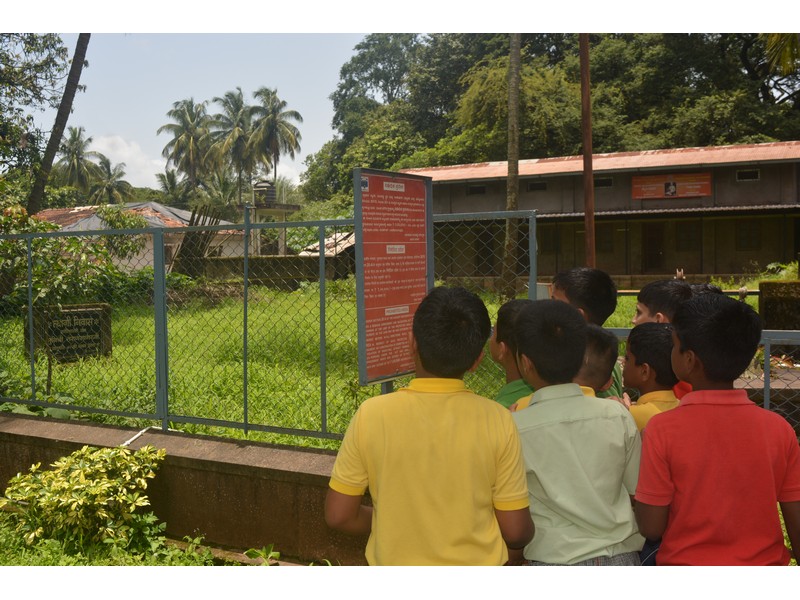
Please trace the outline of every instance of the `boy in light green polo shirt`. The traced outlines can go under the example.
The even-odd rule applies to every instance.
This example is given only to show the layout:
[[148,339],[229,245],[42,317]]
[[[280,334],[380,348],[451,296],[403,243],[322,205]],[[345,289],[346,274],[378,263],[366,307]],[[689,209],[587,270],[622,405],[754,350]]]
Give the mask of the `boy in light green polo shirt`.
[[[639,535],[631,501],[638,479],[641,439],[635,423],[627,409],[617,402],[586,396],[574,381],[584,361],[587,336],[587,324],[577,309],[566,303],[552,300],[540,300],[522,309],[515,322],[519,366],[523,378],[536,389],[529,406],[511,414],[519,431],[526,471],[531,514],[536,527],[536,535],[524,548],[523,556],[528,565],[638,565],[644,539]],[[510,560],[520,560],[520,555],[511,553]]]
[[508,408],[520,399],[530,396],[535,390],[520,376],[516,360],[516,345],[514,341],[514,320],[523,307],[534,301],[527,299],[513,299],[502,305],[498,311],[496,322],[490,338],[490,352],[492,359],[502,367],[505,373],[506,383],[500,390],[495,398],[498,403]]

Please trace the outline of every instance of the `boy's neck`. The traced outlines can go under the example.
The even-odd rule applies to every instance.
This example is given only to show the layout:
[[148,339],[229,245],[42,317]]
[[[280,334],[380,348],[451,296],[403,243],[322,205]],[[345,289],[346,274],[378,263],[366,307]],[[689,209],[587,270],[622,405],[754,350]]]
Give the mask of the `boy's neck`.
[[522,377],[517,366],[517,362],[513,358],[503,361],[502,365],[504,369],[505,375],[506,384],[522,379]]
[[717,390],[730,390],[734,389],[734,382],[730,381],[712,381],[705,379],[701,379],[703,380],[687,381],[692,387],[692,391]]
[[660,384],[654,382],[653,384],[645,383],[640,385],[638,389],[639,393],[642,395],[654,392],[672,390],[674,387],[667,387]]

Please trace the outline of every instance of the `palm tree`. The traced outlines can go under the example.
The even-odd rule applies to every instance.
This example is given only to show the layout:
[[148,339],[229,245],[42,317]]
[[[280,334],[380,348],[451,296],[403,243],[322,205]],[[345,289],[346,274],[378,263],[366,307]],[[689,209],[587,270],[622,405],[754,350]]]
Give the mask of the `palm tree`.
[[236,183],[231,177],[231,173],[229,169],[225,167],[221,167],[216,169],[211,173],[206,190],[209,201],[212,206],[230,206],[234,204],[236,199],[237,189]]
[[195,103],[193,97],[173,103],[173,107],[166,115],[175,122],[162,125],[157,131],[157,135],[166,132],[173,136],[163,149],[162,154],[178,171],[186,175],[190,189],[195,190],[199,184],[205,169],[205,164],[210,144],[209,129],[211,119],[206,110],[207,102]]
[[800,67],[800,34],[796,33],[771,33],[767,34],[761,34],[766,46],[767,58],[771,69],[781,73],[782,75],[787,76],[797,72]]
[[229,91],[222,97],[216,97],[212,100],[221,106],[222,112],[213,116],[211,123],[211,134],[212,144],[209,152],[218,162],[229,161],[237,175],[237,181],[239,204],[242,205],[242,194],[243,178],[245,174],[249,177],[254,169],[256,158],[250,143],[252,124],[253,107],[245,103],[241,88],[237,86],[236,91]]
[[300,150],[301,135],[298,129],[292,122],[303,123],[303,117],[295,110],[287,110],[287,103],[279,98],[276,90],[263,87],[254,93],[254,97],[261,103],[253,108],[255,119],[252,143],[258,154],[271,162],[273,171],[273,184],[277,184],[277,168],[279,160],[281,154],[288,154],[293,160],[296,152]]
[[77,40],[72,62],[54,124],[39,168],[27,202],[27,210],[29,214],[35,214],[39,210],[44,193],[44,189],[50,174],[53,162],[64,132],[76,93],[78,89],[82,70],[85,62],[85,58],[91,34],[87,33],[80,33]]
[[92,204],[121,204],[128,198],[132,196],[132,186],[126,181],[122,179],[125,175],[124,167],[126,163],[120,163],[112,167],[110,160],[105,156],[100,153],[99,158],[98,176],[91,187],[90,197],[89,199]]
[[56,164],[61,172],[65,183],[74,187],[84,193],[88,193],[91,182],[98,176],[98,166],[89,158],[100,158],[100,153],[88,149],[93,140],[93,137],[84,137],[85,131],[83,127],[69,127],[67,136],[63,138],[59,151],[61,157]]
[[165,196],[165,204],[184,209],[187,205],[187,198],[189,191],[186,181],[179,179],[176,169],[166,169],[164,173],[160,173],[156,174],[160,190]]

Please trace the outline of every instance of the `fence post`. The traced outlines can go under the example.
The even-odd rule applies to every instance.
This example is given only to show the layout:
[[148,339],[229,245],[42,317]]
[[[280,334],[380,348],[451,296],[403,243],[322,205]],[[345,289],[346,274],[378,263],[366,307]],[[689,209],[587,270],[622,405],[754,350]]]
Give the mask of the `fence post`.
[[159,229],[153,229],[153,249],[154,283],[153,297],[154,307],[155,343],[156,413],[162,422],[162,428],[165,432],[169,427],[168,415],[168,335],[166,307],[166,287],[164,243],[163,230]]
[[764,389],[763,407],[768,410],[770,406],[770,380],[771,358],[771,343],[769,339],[764,341],[764,380],[763,391]]
[[[320,330],[319,341],[320,363],[320,399],[321,431],[326,434],[328,430],[327,417],[327,392],[326,341],[326,272],[325,241],[325,226],[320,224],[318,237],[319,245],[319,283],[320,305]],[[334,239],[337,231],[334,228]]]
[[243,323],[243,430],[246,436],[248,433],[248,425],[249,421],[248,416],[248,301],[249,259],[249,239],[251,230],[250,225],[250,206],[245,204],[244,208],[243,255]]
[[536,300],[537,296],[538,268],[538,245],[536,237],[536,214],[534,210],[529,217],[529,245],[528,249],[529,265],[528,298]]
[[32,250],[32,238],[28,236],[26,245],[27,251],[27,269],[28,323],[30,369],[31,395],[32,400],[36,401],[35,368],[35,355],[36,349],[35,344],[34,323],[33,300],[33,280],[32,271],[33,267]]

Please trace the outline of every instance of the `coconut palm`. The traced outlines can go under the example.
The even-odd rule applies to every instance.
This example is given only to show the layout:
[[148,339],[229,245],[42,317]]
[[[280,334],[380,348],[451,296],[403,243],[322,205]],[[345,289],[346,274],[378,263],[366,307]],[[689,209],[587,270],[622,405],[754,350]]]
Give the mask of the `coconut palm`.
[[211,119],[207,112],[207,102],[195,103],[193,97],[175,102],[172,109],[166,115],[175,122],[160,126],[156,134],[167,133],[171,134],[172,138],[163,149],[162,154],[179,172],[186,175],[189,188],[194,191],[200,183],[205,166],[206,158],[210,144],[209,130]]
[[120,163],[116,165],[112,166],[110,160],[105,156],[100,153],[99,158],[98,174],[91,187],[90,195],[89,199],[92,204],[120,204],[133,195],[132,186],[127,181],[123,180],[125,163]]
[[772,69],[781,73],[782,75],[787,76],[797,72],[800,67],[800,34],[796,33],[770,33],[761,35],[765,42],[768,61]]
[[165,172],[156,174],[160,190],[165,195],[165,204],[184,209],[187,205],[187,199],[189,192],[186,180],[180,180],[176,169],[165,169]]
[[223,167],[214,169],[210,175],[206,190],[209,203],[213,206],[230,206],[235,203],[237,195],[237,182],[231,177],[231,173],[228,168]]
[[256,159],[250,141],[252,126],[253,107],[246,104],[241,88],[237,86],[236,91],[229,91],[222,97],[216,97],[212,100],[221,106],[222,112],[213,116],[211,123],[211,137],[212,143],[209,154],[220,164],[226,161],[231,165],[236,173],[239,202],[241,206],[243,184],[245,175],[249,178],[255,167]]
[[61,157],[56,164],[64,184],[72,186],[84,193],[88,193],[91,183],[98,175],[98,169],[97,164],[91,161],[92,158],[99,158],[99,153],[88,149],[93,140],[93,137],[84,137],[85,131],[83,127],[70,127],[68,129],[68,135],[63,138],[59,151]]
[[257,153],[263,160],[271,162],[273,173],[273,184],[277,183],[277,168],[279,160],[281,154],[287,154],[293,159],[300,148],[301,135],[298,129],[292,122],[302,123],[303,119],[299,112],[287,109],[287,103],[279,98],[276,90],[264,87],[254,92],[254,96],[260,103],[252,108],[255,119],[253,134],[251,143]]

